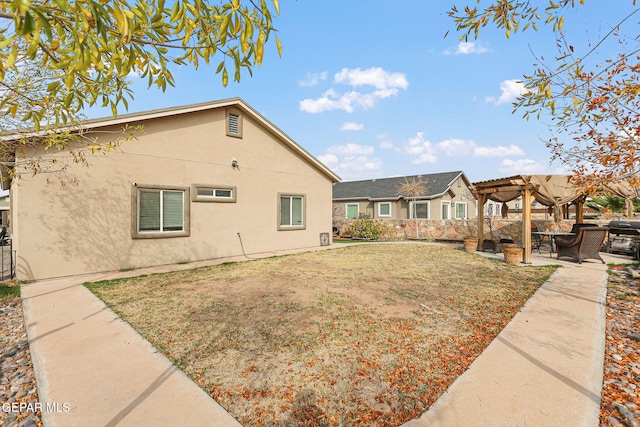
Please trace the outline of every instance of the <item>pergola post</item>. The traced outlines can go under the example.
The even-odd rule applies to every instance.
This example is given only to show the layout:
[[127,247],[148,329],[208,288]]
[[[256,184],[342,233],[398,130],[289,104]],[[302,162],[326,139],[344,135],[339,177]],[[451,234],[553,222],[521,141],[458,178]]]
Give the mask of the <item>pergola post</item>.
[[530,264],[531,262],[531,206],[532,198],[531,191],[529,186],[525,186],[522,193],[523,201],[522,230],[522,241],[524,249],[523,254],[523,263]]
[[581,199],[576,200],[575,204],[576,206],[576,223],[580,224],[584,222],[584,203],[585,199],[583,198],[579,198]]
[[478,250],[484,249],[484,210],[484,206],[487,200],[487,196],[484,194],[479,194],[479,200],[477,216],[478,222]]

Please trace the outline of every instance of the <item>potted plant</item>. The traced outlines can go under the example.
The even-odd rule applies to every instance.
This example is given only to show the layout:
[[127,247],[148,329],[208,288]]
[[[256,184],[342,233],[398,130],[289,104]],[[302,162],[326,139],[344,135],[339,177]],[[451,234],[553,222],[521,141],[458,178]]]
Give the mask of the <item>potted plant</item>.
[[468,220],[467,221],[464,228],[463,235],[464,247],[466,252],[474,252],[478,250],[478,244],[479,240],[477,236],[477,231],[474,227],[470,226]]
[[504,243],[503,246],[503,250],[505,263],[514,264],[518,264],[522,262],[524,249],[522,245],[518,245],[513,243]]
[[479,240],[477,236],[467,236],[463,238],[464,242],[464,247],[466,252],[473,252],[477,251],[478,247],[478,244]]

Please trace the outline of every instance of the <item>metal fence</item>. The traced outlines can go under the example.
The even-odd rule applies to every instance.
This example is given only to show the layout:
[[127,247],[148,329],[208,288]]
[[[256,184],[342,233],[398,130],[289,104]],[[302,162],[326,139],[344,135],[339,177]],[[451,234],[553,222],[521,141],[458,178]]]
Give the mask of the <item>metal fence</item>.
[[12,249],[12,239],[5,239],[0,242],[0,265],[1,269],[0,274],[0,280],[7,280],[11,279],[15,277],[15,256]]

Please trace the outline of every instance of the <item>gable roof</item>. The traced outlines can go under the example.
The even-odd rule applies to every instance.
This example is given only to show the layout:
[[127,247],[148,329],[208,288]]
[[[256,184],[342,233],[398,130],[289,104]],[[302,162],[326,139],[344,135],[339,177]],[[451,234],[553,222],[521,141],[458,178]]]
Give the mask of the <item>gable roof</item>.
[[454,171],[449,172],[397,177],[356,181],[334,183],[333,188],[333,200],[353,200],[357,199],[366,200],[382,200],[399,199],[403,196],[398,195],[398,187],[403,183],[405,179],[418,179],[421,177],[425,184],[428,193],[419,198],[426,199],[438,197],[444,195],[450,188],[453,183],[458,177],[462,177],[468,187],[470,183],[462,171]]
[[[189,105],[120,115],[113,117],[94,119],[84,121],[79,125],[83,129],[94,129],[137,122],[154,119],[165,118],[209,110],[232,107],[240,110],[255,120],[291,149],[295,153],[308,162],[333,182],[339,182],[341,178],[276,126],[255,110],[240,98],[231,98],[229,99]],[[25,136],[42,136],[33,131],[32,132],[10,133],[0,134],[0,141],[9,141],[19,139]],[[59,131],[72,130],[76,128],[61,128]]]

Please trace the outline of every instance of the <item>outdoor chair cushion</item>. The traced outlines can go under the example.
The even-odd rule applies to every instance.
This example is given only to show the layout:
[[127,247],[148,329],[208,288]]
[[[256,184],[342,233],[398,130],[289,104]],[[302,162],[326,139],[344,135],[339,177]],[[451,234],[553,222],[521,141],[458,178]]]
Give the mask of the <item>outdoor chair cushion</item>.
[[608,228],[604,227],[590,226],[586,227],[580,227],[576,236],[572,236],[565,238],[559,236],[555,239],[557,250],[557,258],[564,257],[570,257],[575,259],[580,263],[586,259],[599,259],[602,263],[606,263],[601,257],[599,253],[606,236]]

